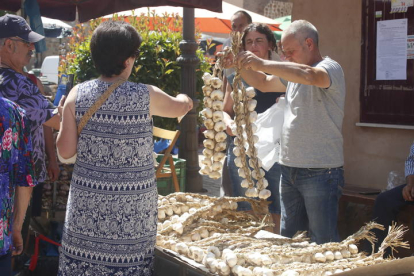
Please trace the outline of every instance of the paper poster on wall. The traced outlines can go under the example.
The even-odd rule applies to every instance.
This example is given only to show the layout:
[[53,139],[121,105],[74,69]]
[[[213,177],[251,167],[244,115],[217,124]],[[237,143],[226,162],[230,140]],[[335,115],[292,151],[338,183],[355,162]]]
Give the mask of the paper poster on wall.
[[377,56],[376,63],[376,80],[407,80],[407,29],[408,21],[406,17],[405,19],[400,19],[380,21],[377,22],[377,47],[376,52]]
[[407,37],[407,59],[414,59],[414,35],[410,35],[408,36]]
[[390,13],[394,13],[407,12],[408,8],[413,6],[413,4],[414,0],[392,0],[391,3],[391,9]]

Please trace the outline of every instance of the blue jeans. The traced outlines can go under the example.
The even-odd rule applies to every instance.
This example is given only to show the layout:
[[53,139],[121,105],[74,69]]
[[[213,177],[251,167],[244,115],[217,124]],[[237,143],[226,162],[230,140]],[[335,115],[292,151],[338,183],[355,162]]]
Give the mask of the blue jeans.
[[[272,202],[269,206],[269,212],[271,213],[280,214],[281,211],[280,204],[279,188],[280,184],[280,165],[276,162],[269,171],[265,172],[265,179],[268,181],[269,185],[267,188],[271,191],[271,196],[267,200]],[[245,193],[246,189],[241,187],[241,183],[243,179],[238,174],[238,170],[239,168],[235,165],[234,160],[236,157],[233,153],[234,144],[233,137],[229,137],[230,141],[228,142],[227,157],[227,164],[230,176],[231,186],[232,193],[231,196],[238,197],[245,197]],[[238,202],[238,211],[247,211],[252,209],[250,204],[247,202]]]
[[281,173],[281,235],[288,237],[292,237],[297,231],[307,231],[312,241],[319,244],[329,242],[336,242],[340,241],[337,229],[338,203],[339,199],[342,194],[342,189],[344,184],[343,167],[333,168],[296,168],[281,165]]
[[[403,189],[406,185],[401,185],[389,190],[384,192],[378,195],[375,201],[375,207],[374,205],[373,215],[372,219],[385,227],[385,231],[374,229],[373,231],[378,240],[375,244],[375,252],[377,252],[379,247],[388,233],[388,229],[391,225],[393,221],[396,222],[398,214],[401,208],[408,205],[414,205],[414,202],[410,201],[405,201],[402,194]],[[371,247],[366,248],[368,252],[371,252]]]

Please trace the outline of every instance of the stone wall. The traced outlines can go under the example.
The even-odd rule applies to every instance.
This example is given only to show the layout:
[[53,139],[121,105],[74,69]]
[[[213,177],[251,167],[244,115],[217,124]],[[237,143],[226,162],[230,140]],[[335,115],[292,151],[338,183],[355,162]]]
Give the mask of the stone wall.
[[287,16],[292,14],[292,10],[293,4],[286,1],[282,1],[272,0],[265,6],[264,11],[264,16],[274,19],[280,17]]
[[243,1],[243,8],[251,11],[265,16],[273,19],[279,17],[291,15],[292,7],[293,4],[288,0],[257,0],[253,1]]

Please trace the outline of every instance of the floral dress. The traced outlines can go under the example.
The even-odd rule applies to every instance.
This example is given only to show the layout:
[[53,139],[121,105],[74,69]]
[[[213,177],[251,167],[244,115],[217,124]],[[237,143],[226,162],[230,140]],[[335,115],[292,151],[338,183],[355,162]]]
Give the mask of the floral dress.
[[[152,154],[153,149],[152,134],[152,121],[149,111],[149,92],[145,85],[129,82],[125,82],[115,90],[108,99],[89,120],[78,139],[77,157],[70,187],[59,265],[59,275],[139,275],[143,276],[152,274],[157,222],[157,193]],[[106,91],[110,84],[99,80],[92,80],[79,85],[75,109],[77,123],[90,106]]]
[[12,102],[4,98],[0,97],[0,257],[10,252],[12,245],[11,239],[13,220],[13,213],[14,199],[16,186],[22,186],[33,187],[37,183],[34,176],[34,164],[32,154],[32,146],[28,121],[25,115],[25,111]]

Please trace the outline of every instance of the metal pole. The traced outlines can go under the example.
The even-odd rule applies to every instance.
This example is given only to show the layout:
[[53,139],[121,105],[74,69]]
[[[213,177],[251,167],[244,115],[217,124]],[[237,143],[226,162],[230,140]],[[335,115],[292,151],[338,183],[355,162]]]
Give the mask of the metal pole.
[[197,120],[197,116],[196,109],[199,103],[196,98],[196,77],[195,70],[199,60],[195,54],[198,46],[195,40],[194,13],[194,8],[183,8],[183,39],[180,43],[181,54],[177,60],[181,67],[181,92],[192,98],[194,102],[194,107],[183,119],[180,124],[181,133],[180,137],[179,158],[186,159],[186,191],[191,192],[203,192],[203,187],[202,178],[198,171],[200,169],[198,161],[198,143]]

